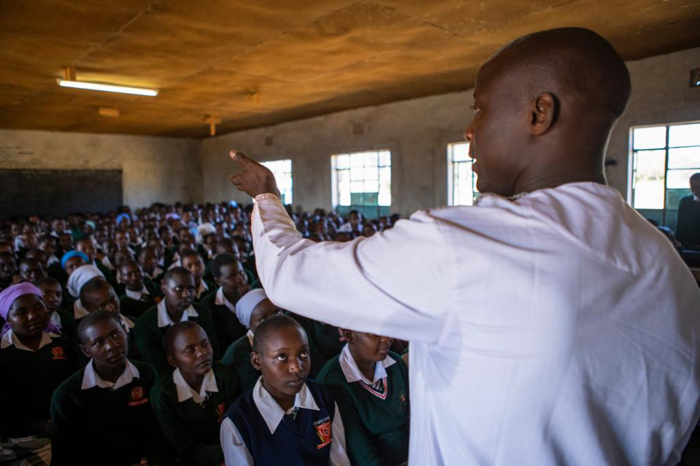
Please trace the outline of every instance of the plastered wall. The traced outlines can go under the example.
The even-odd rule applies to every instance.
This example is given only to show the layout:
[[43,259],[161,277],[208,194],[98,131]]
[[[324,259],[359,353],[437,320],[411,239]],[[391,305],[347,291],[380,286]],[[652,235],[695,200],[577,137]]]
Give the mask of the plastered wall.
[[88,134],[57,132],[0,130],[0,169],[14,168],[33,169],[51,169],[122,170],[123,190],[123,199],[126,204],[135,207],[145,206],[154,202],[199,201],[202,196],[202,182],[199,152],[202,143],[198,140],[149,137]]
[[[226,175],[237,170],[228,157],[229,149],[236,148],[260,160],[293,159],[294,203],[306,210],[318,207],[331,208],[330,155],[372,149],[389,149],[392,153],[392,211],[407,214],[417,210],[446,204],[447,198],[447,143],[462,141],[462,134],[471,119],[472,90],[463,92],[430,97],[349,111],[211,138],[202,142],[202,168],[205,200],[219,200],[229,197],[242,201],[250,200],[233,189]],[[628,108],[611,135],[607,158],[616,160],[617,164],[607,169],[608,183],[626,196],[628,172],[628,138],[630,126],[700,120],[700,88],[689,89],[689,69],[700,67],[700,48],[689,50],[628,63],[633,83],[633,92]]]

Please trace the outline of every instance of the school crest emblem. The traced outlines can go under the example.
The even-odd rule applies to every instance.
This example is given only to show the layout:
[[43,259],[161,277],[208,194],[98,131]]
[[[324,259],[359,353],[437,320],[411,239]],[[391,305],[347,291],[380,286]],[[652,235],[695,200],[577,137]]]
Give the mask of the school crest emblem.
[[128,401],[128,406],[131,407],[138,406],[144,404],[148,402],[148,398],[144,398],[144,392],[142,387],[134,387],[131,392],[131,397],[129,403]]
[[222,422],[225,415],[226,408],[225,403],[222,403],[217,406],[217,408],[218,422]]
[[58,347],[53,347],[51,350],[52,356],[52,360],[65,360],[64,352],[62,347],[56,346]]
[[321,442],[317,447],[319,449],[323,448],[328,445],[332,442],[332,437],[331,422],[329,417],[325,417],[325,418],[315,422],[314,427],[319,438]]

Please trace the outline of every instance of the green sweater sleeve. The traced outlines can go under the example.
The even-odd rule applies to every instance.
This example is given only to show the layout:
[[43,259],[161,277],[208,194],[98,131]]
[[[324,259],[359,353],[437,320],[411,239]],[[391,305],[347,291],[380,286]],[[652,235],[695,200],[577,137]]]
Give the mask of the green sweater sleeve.
[[[163,433],[168,443],[175,451],[176,455],[188,465],[198,466],[219,465],[224,462],[223,452],[220,445],[199,444],[190,435],[185,424],[187,421],[178,416],[176,409],[178,401],[163,390],[161,382],[152,389],[151,396],[154,411]],[[165,377],[170,377],[169,373]]]
[[382,457],[376,450],[372,443],[363,426],[352,398],[347,391],[338,386],[329,386],[341,413],[344,427],[348,454],[352,464],[360,466],[380,466],[384,464]]
[[81,414],[80,413],[80,408],[71,394],[75,390],[76,380],[82,380],[84,371],[80,370],[61,384],[54,392],[51,401],[51,419],[53,424],[59,435],[61,443],[65,449],[70,450],[79,446],[73,441],[79,438]]
[[213,357],[215,361],[221,361],[222,353],[220,349],[211,311],[202,305],[196,304],[195,308],[199,315],[199,323],[208,335],[213,351]]
[[158,374],[164,374],[168,372],[170,368],[167,362],[163,348],[163,337],[161,332],[157,327],[157,321],[153,319],[150,310],[137,320],[136,324],[133,330],[135,341],[141,360],[151,365],[157,370]]

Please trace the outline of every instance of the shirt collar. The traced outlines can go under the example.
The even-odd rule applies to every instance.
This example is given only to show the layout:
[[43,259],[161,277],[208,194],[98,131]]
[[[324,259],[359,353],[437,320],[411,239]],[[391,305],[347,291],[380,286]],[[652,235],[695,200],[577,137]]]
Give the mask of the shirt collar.
[[693,200],[696,202],[700,202],[700,197],[699,199],[697,195],[693,195]]
[[261,376],[253,389],[253,400],[270,431],[273,435],[280,422],[283,420],[285,414],[289,414],[296,408],[301,408],[311,410],[319,411],[319,408],[306,384],[303,385],[301,391],[296,395],[294,405],[290,411],[286,413],[263,386]]
[[235,313],[235,306],[228,300],[224,294],[223,289],[222,287],[219,287],[216,294],[215,299],[215,305],[220,306],[222,305],[228,308],[230,311]]
[[50,314],[50,320],[58,329],[63,330],[63,326],[61,320],[61,318],[57,311],[55,311]]
[[89,314],[89,313],[84,307],[80,299],[78,299],[74,302],[73,309],[74,317],[76,321],[83,318]]
[[198,300],[202,295],[203,294],[209,290],[208,286],[204,280],[205,279],[201,279],[199,287],[197,290],[196,295],[196,296]]
[[207,392],[212,393],[218,393],[218,388],[213,368],[205,375],[199,392],[196,392],[185,380],[178,368],[173,371],[173,381],[177,390],[178,402],[183,402],[192,398],[196,404],[202,404],[208,397]]
[[129,333],[131,329],[135,327],[135,323],[130,319],[127,317],[120,314],[120,319],[121,321],[125,327],[127,333]]
[[[22,344],[20,341],[14,334],[12,330],[10,329],[3,335],[0,341],[0,349],[4,349],[10,346],[14,346],[18,349],[27,351],[32,352],[37,352]],[[53,338],[58,338],[59,334],[43,332],[41,340],[38,347],[37,351],[47,345],[51,343]]]
[[[157,305],[157,309],[158,327],[160,328],[168,326],[171,326],[175,324],[171,318],[167,311],[165,298]],[[190,317],[198,317],[199,315],[191,304],[183,313],[180,322],[188,321]]]
[[339,362],[344,375],[348,383],[362,381],[367,384],[372,385],[381,380],[387,377],[386,367],[387,368],[396,363],[396,361],[388,355],[384,359],[375,365],[374,380],[370,381],[364,376],[360,370],[349,349],[349,347],[346,343],[342,350],[339,358]]
[[82,382],[81,390],[85,390],[96,387],[95,386],[112,390],[116,390],[131,383],[134,378],[141,378],[138,369],[127,359],[124,371],[114,383],[103,380],[95,370],[92,358],[89,363],[86,365]]
[[161,275],[163,272],[163,271],[160,267],[156,266],[151,274],[147,273],[146,274],[149,278],[154,279]]
[[127,288],[126,290],[125,288],[126,294],[126,296],[131,299],[140,301],[143,294],[144,295],[150,295],[150,293],[146,287],[144,284],[141,291],[132,291]]

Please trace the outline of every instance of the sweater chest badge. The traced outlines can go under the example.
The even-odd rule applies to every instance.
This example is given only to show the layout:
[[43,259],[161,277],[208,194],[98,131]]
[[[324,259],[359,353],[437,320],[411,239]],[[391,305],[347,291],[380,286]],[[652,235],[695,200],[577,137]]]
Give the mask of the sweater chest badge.
[[314,422],[314,427],[319,438],[321,442],[317,447],[317,449],[321,449],[328,445],[332,442],[332,434],[330,417],[326,417],[318,421]]
[[64,360],[66,359],[64,353],[63,348],[59,346],[51,348],[52,358],[52,360]]
[[225,415],[226,407],[225,403],[222,403],[217,406],[217,413],[218,421],[220,424],[223,420]]
[[129,407],[132,407],[142,405],[148,402],[148,398],[144,398],[144,392],[142,387],[134,387],[131,392],[131,400],[127,403]]

